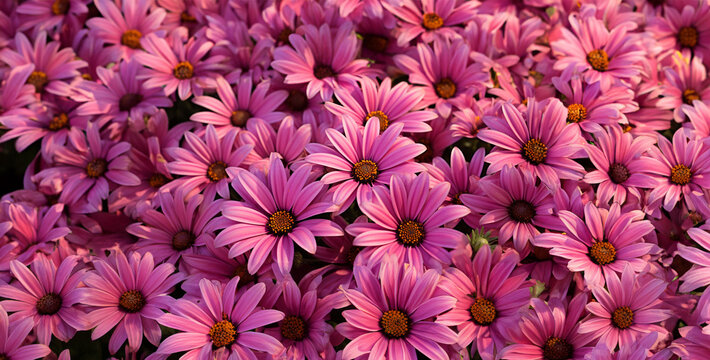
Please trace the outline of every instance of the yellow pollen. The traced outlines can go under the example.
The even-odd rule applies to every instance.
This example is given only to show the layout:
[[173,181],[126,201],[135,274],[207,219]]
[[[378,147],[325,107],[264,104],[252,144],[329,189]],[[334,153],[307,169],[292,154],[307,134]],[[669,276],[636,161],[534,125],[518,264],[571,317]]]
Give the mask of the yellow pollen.
[[567,121],[570,123],[578,123],[587,119],[587,111],[585,107],[581,104],[572,104],[568,106],[568,112]]
[[470,308],[470,312],[473,320],[475,324],[486,326],[490,325],[495,319],[497,315],[497,312],[494,304],[490,300],[482,298],[477,298],[471,306]]
[[87,164],[86,171],[87,175],[91,178],[97,178],[101,176],[106,172],[108,163],[103,159],[94,159]]
[[677,36],[679,44],[683,47],[691,48],[695,47],[698,43],[699,37],[699,32],[695,27],[689,26],[680,28]]
[[621,306],[614,310],[612,314],[612,321],[613,325],[620,329],[626,329],[633,325],[634,315],[633,311],[627,306]]
[[590,248],[589,253],[592,261],[599,265],[606,265],[611,263],[615,261],[616,257],[616,250],[614,246],[610,243],[605,241],[594,243]]
[[544,162],[547,156],[548,148],[540,139],[532,138],[525,143],[522,150],[522,155],[524,159],[533,164],[536,165],[540,164]]
[[378,111],[369,112],[365,119],[365,121],[366,121],[373,117],[377,117],[379,119],[380,131],[381,132],[385,131],[388,127],[389,125],[388,116],[383,112],[378,110]]
[[41,71],[33,71],[27,79],[26,83],[34,86],[36,93],[41,93],[49,81],[47,74]]
[[222,161],[217,161],[208,166],[207,176],[211,181],[216,182],[221,180],[227,177],[226,169],[228,165]]
[[226,319],[226,315],[223,315],[223,320],[215,323],[211,328],[209,332],[209,335],[214,347],[218,348],[227,346],[231,345],[235,341],[237,333],[234,324],[230,321]]
[[379,324],[385,336],[389,338],[396,339],[403,338],[409,333],[411,325],[411,320],[407,314],[399,310],[389,310],[384,312],[379,322]]
[[607,70],[609,65],[609,58],[607,53],[603,50],[599,49],[600,50],[594,50],[590,52],[587,56],[587,60],[594,70],[598,71],[602,71],[602,72]]
[[51,10],[54,15],[64,15],[68,13],[70,5],[70,0],[56,0],[52,3]]
[[241,110],[237,110],[232,112],[230,119],[232,125],[236,127],[242,127],[246,125],[248,119],[252,117],[252,115],[249,111]]
[[140,311],[145,305],[146,301],[140,291],[136,290],[125,291],[120,297],[118,307],[123,311],[129,313],[135,313]]
[[188,13],[187,11],[183,11],[180,16],[181,20],[181,22],[196,22],[196,18]]
[[671,170],[670,180],[672,184],[681,185],[685,185],[689,183],[691,179],[692,175],[690,168],[681,164],[679,164],[674,166]]
[[682,96],[683,101],[685,104],[692,105],[694,100],[700,100],[700,96],[698,92],[696,90],[692,89],[685,89]]
[[123,33],[121,39],[121,44],[133,49],[137,49],[141,48],[140,41],[142,35],[140,31],[134,29],[130,29]]
[[275,235],[284,235],[290,233],[294,228],[296,222],[293,215],[290,211],[286,210],[279,210],[270,216],[268,220],[267,227],[270,232]]
[[376,163],[370,160],[362,160],[353,165],[351,172],[351,176],[360,183],[365,184],[371,184],[377,179],[378,173],[378,167]]
[[437,94],[440,98],[447,99],[453,97],[456,93],[456,85],[452,80],[448,78],[444,78],[438,82],[435,86],[435,90]]
[[299,341],[303,340],[306,336],[306,329],[307,325],[303,319],[299,316],[288,315],[280,322],[281,334],[284,338],[289,339],[295,341]]
[[186,61],[182,61],[177,64],[173,70],[174,75],[177,79],[182,80],[192,79],[194,72],[194,67],[190,62]]
[[424,228],[423,224],[417,221],[411,220],[405,220],[400,223],[397,228],[396,236],[399,241],[403,246],[408,247],[412,247],[420,245],[424,239]]
[[62,113],[58,115],[53,117],[50,121],[48,127],[50,131],[57,131],[61,129],[66,128],[69,122],[69,121],[68,117],[66,113]]
[[574,352],[573,346],[563,339],[555,337],[548,338],[543,347],[543,355],[544,359],[549,360],[566,360],[571,358]]
[[425,29],[430,30],[435,30],[443,26],[444,25],[444,21],[443,20],[440,16],[435,13],[427,13],[423,15],[423,18],[422,25]]

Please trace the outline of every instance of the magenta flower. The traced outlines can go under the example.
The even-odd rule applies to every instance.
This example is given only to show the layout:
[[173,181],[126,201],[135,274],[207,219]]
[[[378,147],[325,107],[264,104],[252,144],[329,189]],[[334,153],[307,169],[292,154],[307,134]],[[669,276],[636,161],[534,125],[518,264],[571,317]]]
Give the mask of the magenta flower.
[[328,212],[333,204],[322,197],[326,188],[324,182],[316,181],[307,183],[311,174],[311,166],[300,166],[290,176],[279,158],[271,156],[268,174],[259,173],[253,174],[245,170],[230,171],[234,179],[232,185],[244,201],[226,201],[222,207],[222,218],[217,218],[221,225],[229,225],[215,237],[215,246],[231,245],[230,256],[234,257],[251,250],[248,263],[248,272],[254,275],[270,255],[283,274],[287,274],[292,268],[295,243],[312,255],[316,250],[315,236],[338,236],[343,234],[341,228],[330,220],[311,217]]
[[83,276],[84,270],[74,271],[78,261],[77,256],[70,256],[64,259],[57,268],[53,261],[45,256],[38,255],[32,263],[31,270],[18,261],[14,260],[10,263],[11,272],[18,281],[10,285],[0,285],[0,296],[6,299],[0,303],[6,310],[14,313],[11,318],[29,318],[33,320],[37,336],[40,343],[48,346],[53,336],[66,343],[73,337],[77,330],[86,330],[88,326],[84,313],[75,306],[81,299],[81,294],[79,288]]
[[368,268],[357,266],[354,271],[358,287],[342,290],[346,298],[356,309],[342,311],[346,321],[337,325],[336,330],[351,341],[346,345],[342,353],[342,358],[348,360],[367,354],[374,359],[400,359],[413,360],[417,358],[415,349],[430,359],[444,360],[450,358],[440,344],[448,345],[456,342],[456,334],[446,326],[429,319],[451,309],[456,299],[445,295],[434,295],[442,277],[434,270],[429,270],[423,273],[413,267],[406,267],[398,259],[390,258],[384,261],[378,278]]
[[[5,124],[10,119],[19,118],[14,121],[25,121],[35,113],[27,108],[27,106],[37,102],[34,92],[34,87],[26,82],[35,68],[34,64],[26,64],[15,67],[9,71],[0,90],[0,124],[4,124],[8,127],[13,128]],[[0,143],[6,141],[4,134]]]
[[666,333],[664,328],[655,324],[660,322],[670,317],[670,311],[661,308],[661,302],[658,298],[668,285],[662,280],[654,277],[646,278],[637,277],[631,267],[627,266],[623,270],[621,278],[614,272],[605,273],[608,290],[601,287],[592,288],[592,293],[597,301],[587,304],[586,308],[593,316],[579,324],[579,333],[584,334],[588,333],[599,339],[599,343],[606,345],[607,349],[611,351],[616,348],[617,344],[622,348],[630,346],[645,333],[653,332]]
[[500,246],[492,250],[484,244],[472,258],[470,247],[456,251],[452,257],[454,266],[445,270],[444,275],[446,280],[442,282],[441,289],[457,300],[452,310],[438,317],[437,321],[444,325],[457,327],[459,332],[458,344],[463,347],[471,346],[471,355],[477,353],[485,360],[494,359],[495,354],[502,349],[508,337],[508,331],[517,325],[520,318],[520,309],[527,306],[530,300],[530,283],[526,281],[526,274],[512,274],[514,269],[519,260],[518,254],[514,251],[507,251],[504,255]]
[[33,326],[33,319],[27,318],[10,321],[6,311],[1,305],[0,307],[0,353],[10,360],[15,359],[30,360],[41,359],[50,354],[51,350],[47,345],[41,344],[33,344],[25,345],[24,341],[32,330]]
[[80,17],[88,12],[87,4],[90,0],[64,0],[60,1],[52,0],[31,0],[22,3],[15,10],[21,20],[18,30],[23,31],[33,29],[34,34],[41,31],[46,31],[53,33],[67,23],[71,23],[72,20],[77,21]]
[[306,124],[299,127],[295,127],[293,117],[288,116],[281,120],[278,130],[274,130],[274,127],[259,119],[255,119],[247,124],[247,131],[243,131],[239,133],[239,144],[249,144],[253,146],[253,150],[243,162],[252,166],[258,166],[264,170],[268,169],[271,154],[275,154],[282,159],[285,163],[290,165],[304,156],[304,149],[311,139],[312,129],[310,124]]
[[673,57],[672,66],[664,69],[664,84],[660,90],[664,96],[655,105],[660,109],[673,110],[673,114],[675,122],[685,122],[685,117],[682,111],[683,104],[692,106],[694,101],[698,100],[706,103],[710,103],[710,81],[707,77],[707,70],[703,64],[702,59],[696,56],[691,59],[684,58],[681,54]]
[[381,263],[385,255],[392,255],[420,270],[424,270],[424,264],[431,268],[433,260],[446,264],[450,263],[450,254],[444,249],[453,249],[465,244],[465,237],[461,232],[443,226],[467,215],[471,211],[461,205],[441,206],[448,195],[450,186],[448,183],[440,183],[429,189],[430,179],[428,174],[424,173],[417,176],[393,176],[390,181],[389,191],[384,187],[372,192],[372,197],[367,197],[358,203],[362,212],[373,222],[353,223],[346,228],[347,232],[355,237],[352,245],[364,247],[361,255],[367,259],[368,267]]
[[539,102],[531,98],[528,102],[526,113],[522,113],[510,103],[503,103],[500,110],[502,117],[487,117],[483,119],[488,127],[479,131],[478,138],[495,145],[494,149],[486,158],[486,162],[490,163],[489,173],[496,172],[503,168],[506,164],[519,167],[521,171],[532,173],[542,181],[545,185],[553,190],[559,188],[559,179],[579,180],[584,172],[584,168],[571,159],[579,156],[584,144],[577,128],[566,124],[567,116],[567,111],[559,100],[552,98]]
[[198,359],[201,355],[209,359],[255,359],[254,351],[278,355],[283,351],[283,346],[270,335],[255,331],[255,329],[284,320],[283,312],[269,309],[263,310],[257,308],[266,291],[265,283],[259,283],[249,287],[243,292],[237,292],[238,276],[225,284],[204,279],[199,282],[200,295],[198,303],[184,299],[179,299],[170,307],[170,312],[159,317],[160,324],[181,331],[170,336],[161,343],[155,354],[148,358],[160,359],[174,353],[187,352],[182,358],[191,359]]
[[175,267],[171,264],[165,263],[155,266],[152,255],[148,253],[142,256],[135,252],[129,253],[128,257],[118,248],[106,259],[93,259],[95,270],[86,274],[83,281],[86,287],[82,289],[81,303],[91,307],[91,311],[87,315],[93,329],[92,340],[96,340],[113,329],[109,344],[109,350],[113,355],[128,339],[128,349],[133,352],[140,348],[144,335],[152,345],[157,346],[160,341],[161,330],[156,319],[163,315],[162,311],[169,307],[173,299],[168,295],[176,284],[183,280],[183,273],[174,273]]
[[423,43],[429,43],[437,39],[449,39],[458,36],[457,26],[464,24],[476,16],[475,8],[480,4],[476,2],[461,2],[454,0],[435,1],[431,0],[406,0],[397,2],[386,0],[381,2],[384,8],[398,18],[397,37],[397,45],[404,46],[420,36]]
[[691,262],[692,266],[686,273],[682,275],[680,279],[682,282],[678,290],[682,292],[689,292],[701,287],[710,285],[710,233],[706,232],[710,229],[710,225],[707,224],[699,227],[694,227],[687,230],[687,235],[701,247],[699,248],[678,243],[678,255]]
[[623,118],[621,111],[625,108],[624,101],[630,102],[633,97],[633,91],[627,88],[621,87],[614,87],[602,92],[600,82],[595,82],[588,85],[582,83],[580,77],[574,77],[568,81],[563,80],[560,78],[553,78],[552,82],[557,90],[565,97],[563,104],[567,106],[567,119],[568,123],[577,124],[582,131],[589,133],[596,133],[604,130],[601,126],[608,126],[616,124]]
[[[11,222],[12,227],[6,234],[9,240],[9,243],[13,245],[11,258],[19,261],[25,264],[29,264],[38,252],[49,254],[54,250],[56,241],[61,238],[67,235],[71,232],[69,228],[58,223],[64,209],[64,204],[56,204],[52,206],[39,208],[31,206],[28,202],[17,202],[15,203],[6,203],[7,207],[3,209],[7,211],[8,218]],[[5,251],[10,248],[2,247]],[[8,269],[7,264],[3,268]]]
[[609,210],[598,208],[591,203],[587,203],[584,208],[584,221],[571,211],[563,210],[557,213],[566,230],[566,234],[550,233],[539,234],[533,241],[533,245],[550,249],[550,254],[568,260],[567,266],[570,271],[578,272],[583,271],[585,281],[590,288],[604,285],[604,277],[613,272],[620,273],[627,267],[636,272],[644,272],[648,265],[647,261],[641,258],[646,254],[650,254],[656,246],[652,243],[643,242],[643,237],[653,231],[653,225],[647,220],[642,220],[645,214],[639,210],[622,211],[618,203],[612,204]]
[[709,64],[710,46],[706,43],[710,36],[710,6],[706,3],[682,2],[673,6],[663,6],[664,16],[649,17],[648,31],[656,40],[659,47],[662,51],[659,57],[671,56],[675,51],[680,51],[685,58],[691,58],[693,54],[703,60],[705,64]]

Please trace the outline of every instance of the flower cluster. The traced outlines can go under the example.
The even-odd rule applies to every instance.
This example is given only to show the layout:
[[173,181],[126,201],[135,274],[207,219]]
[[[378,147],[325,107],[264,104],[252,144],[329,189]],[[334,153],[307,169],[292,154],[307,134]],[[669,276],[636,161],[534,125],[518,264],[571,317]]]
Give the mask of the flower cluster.
[[0,196],[0,360],[87,358],[164,359],[329,359],[635,360],[710,359],[710,66],[710,0],[5,0],[0,2],[0,144],[31,159],[23,165],[22,189],[4,187]]

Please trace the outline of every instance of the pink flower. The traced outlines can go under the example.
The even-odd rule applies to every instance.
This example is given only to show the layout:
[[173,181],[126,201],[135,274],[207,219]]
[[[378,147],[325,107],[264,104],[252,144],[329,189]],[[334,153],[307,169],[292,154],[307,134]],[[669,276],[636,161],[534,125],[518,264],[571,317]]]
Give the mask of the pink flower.
[[706,103],[710,103],[710,81],[707,77],[707,70],[703,64],[702,59],[696,56],[691,59],[685,58],[679,54],[672,58],[673,61],[672,66],[664,69],[664,82],[659,91],[663,96],[657,103],[658,109],[673,110],[673,114],[675,122],[685,122],[685,117],[682,111],[683,104],[692,106],[694,101],[698,100]]
[[602,131],[604,125],[608,126],[616,124],[624,117],[621,111],[625,109],[624,102],[629,103],[633,97],[634,92],[630,89],[622,87],[614,87],[602,92],[600,82],[595,82],[588,85],[582,83],[581,79],[576,76],[567,81],[560,78],[553,78],[552,82],[557,90],[565,97],[563,104],[567,106],[567,122],[578,125],[582,131],[589,133],[596,133]]
[[0,352],[9,359],[17,359],[30,360],[41,359],[50,354],[51,350],[47,345],[41,344],[33,344],[25,345],[24,341],[31,331],[33,327],[33,322],[31,318],[9,321],[6,310],[0,305]]
[[706,232],[710,229],[710,225],[708,224],[698,227],[694,227],[687,230],[687,235],[698,244],[701,248],[678,244],[678,255],[684,258],[692,263],[692,268],[682,275],[680,279],[682,282],[678,290],[682,292],[689,292],[701,287],[710,285],[710,233]]
[[697,4],[692,2],[678,4],[681,6],[663,6],[665,16],[654,16],[649,19],[648,30],[656,40],[662,52],[659,57],[671,56],[675,51],[681,51],[684,58],[690,58],[692,54],[701,58],[706,64],[710,64],[710,47],[706,39],[710,38],[710,5],[704,2]]
[[[83,15],[88,12],[87,4],[90,0],[66,0],[62,1],[50,0],[31,0],[23,3],[15,10],[21,20],[18,30],[23,31],[33,29],[34,34],[41,31],[47,31],[50,33],[55,33],[56,29],[60,28],[67,23],[71,23],[71,20],[76,21]],[[67,22],[68,18],[73,18]]]
[[396,2],[391,0],[384,0],[381,5],[399,19],[397,31],[398,31],[397,42],[399,46],[404,46],[420,36],[423,43],[429,43],[437,39],[449,39],[458,36],[457,27],[464,24],[473,18],[476,14],[475,8],[479,5],[478,2],[461,2],[454,0],[405,0]]
[[247,131],[243,131],[239,133],[239,144],[249,144],[253,146],[253,150],[247,157],[243,163],[260,167],[265,170],[268,169],[269,161],[271,154],[275,154],[279,157],[287,164],[292,164],[296,161],[304,157],[304,149],[311,139],[312,129],[310,124],[306,124],[299,127],[294,126],[294,117],[288,116],[281,120],[277,130],[272,126],[260,119],[254,119],[247,124]]
[[[30,263],[39,251],[48,255],[54,250],[56,241],[65,236],[71,232],[69,228],[58,223],[64,209],[64,204],[56,204],[52,206],[39,208],[32,206],[28,203],[24,202],[18,202],[14,203],[5,203],[2,210],[8,214],[8,220],[11,220],[12,228],[6,234],[12,247],[12,258],[26,264]],[[2,249],[6,251],[11,248],[3,247]]]

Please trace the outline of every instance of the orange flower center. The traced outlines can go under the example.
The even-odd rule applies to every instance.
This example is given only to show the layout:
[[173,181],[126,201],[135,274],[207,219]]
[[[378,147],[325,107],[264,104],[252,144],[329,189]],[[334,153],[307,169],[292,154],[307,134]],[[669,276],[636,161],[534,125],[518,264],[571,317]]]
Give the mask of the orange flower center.
[[444,22],[442,18],[438,15],[435,13],[427,13],[423,15],[423,18],[422,25],[425,29],[430,30],[435,30],[443,26]]
[[278,210],[270,216],[268,220],[267,227],[270,232],[275,235],[284,235],[290,233],[294,228],[296,222],[294,216],[290,211],[286,210]]
[[135,313],[140,311],[145,305],[146,301],[142,294],[137,290],[132,290],[124,292],[120,297],[119,302],[119,308],[123,311],[129,313]]
[[194,74],[194,67],[190,62],[186,61],[182,61],[177,64],[173,70],[174,75],[177,79],[182,80],[186,80],[192,78]]
[[609,59],[608,55],[604,50],[598,49],[599,50],[594,50],[590,52],[587,56],[587,60],[594,70],[599,71],[607,71],[609,64]]
[[695,27],[689,26],[687,27],[683,27],[679,29],[678,36],[678,41],[681,46],[691,48],[695,47],[698,43],[699,37],[699,32]]
[[590,257],[593,262],[599,265],[606,265],[611,263],[615,261],[616,257],[616,250],[614,246],[610,243],[606,241],[598,242],[593,244],[589,251]]
[[484,326],[488,326],[496,319],[497,313],[495,306],[490,300],[482,298],[477,298],[471,306],[470,311],[474,323]]
[[385,336],[392,339],[397,339],[405,337],[409,333],[411,326],[411,320],[407,314],[399,310],[389,310],[384,312],[379,322],[381,328]]
[[373,117],[377,117],[379,119],[380,131],[381,132],[385,131],[388,127],[389,123],[387,115],[383,112],[378,110],[378,111],[369,112],[365,119],[365,121],[366,121]]
[[57,131],[61,129],[66,128],[69,122],[69,120],[67,114],[63,113],[53,117],[50,121],[48,126],[49,130],[53,131]]
[[444,78],[438,82],[435,86],[435,90],[437,94],[440,98],[447,99],[453,97],[456,93],[456,85],[452,80],[448,78]]
[[121,44],[129,47],[133,49],[137,49],[141,48],[140,41],[142,35],[140,31],[134,29],[130,29],[123,33],[121,39]]
[[545,161],[547,156],[548,148],[540,139],[532,138],[525,143],[522,150],[522,155],[524,159],[533,164],[536,165],[540,164]]
[[248,119],[252,117],[252,114],[248,111],[241,110],[237,110],[232,112],[230,119],[232,125],[236,127],[242,127],[246,125]]
[[26,83],[35,86],[35,93],[41,93],[49,81],[47,74],[41,71],[33,71],[27,79]]
[[620,329],[626,329],[633,325],[634,315],[633,311],[627,306],[621,306],[614,310],[612,314],[612,321],[613,325]]
[[237,333],[236,328],[230,321],[226,319],[226,315],[224,315],[222,320],[216,323],[210,328],[209,335],[214,347],[218,348],[227,346],[231,345],[235,341]]
[[412,220],[405,220],[400,223],[397,228],[396,236],[400,243],[406,247],[412,247],[420,245],[424,239],[424,225],[420,222]]
[[207,176],[211,181],[216,182],[221,180],[227,177],[226,169],[228,165],[222,161],[217,161],[208,166]]
[[685,104],[692,105],[694,100],[700,100],[700,96],[698,92],[696,90],[692,89],[685,89],[682,96],[683,101]]
[[51,10],[54,15],[64,15],[68,13],[70,5],[70,0],[56,0],[52,3]]
[[671,170],[670,180],[673,184],[680,185],[685,185],[689,183],[691,179],[692,175],[690,168],[681,164],[679,164],[674,166]]
[[570,123],[578,123],[584,120],[586,120],[587,116],[587,111],[585,107],[581,104],[572,104],[568,106],[568,112],[567,121]]
[[360,183],[367,184],[371,184],[377,179],[378,173],[378,167],[376,163],[370,160],[362,160],[354,164],[351,172],[351,176]]
[[103,159],[94,159],[87,164],[86,171],[87,175],[91,178],[97,178],[101,176],[106,172],[108,163]]

